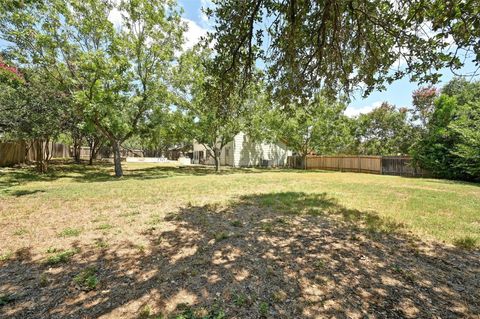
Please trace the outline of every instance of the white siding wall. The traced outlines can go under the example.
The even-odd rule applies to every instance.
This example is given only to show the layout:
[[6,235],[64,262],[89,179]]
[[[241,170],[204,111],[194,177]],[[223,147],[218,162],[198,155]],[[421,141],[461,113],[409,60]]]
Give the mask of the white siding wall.
[[[220,157],[220,161],[221,165],[225,165],[239,167],[245,167],[258,166],[262,165],[262,160],[270,160],[273,166],[285,166],[287,162],[287,157],[293,155],[282,142],[276,143],[256,142],[250,141],[247,135],[241,132],[235,136],[233,141],[228,143],[222,150]],[[198,144],[195,140],[193,143],[194,158],[192,163],[196,164],[200,163],[196,157],[199,151],[203,151],[204,159],[206,158],[207,150],[202,144]],[[213,157],[209,157],[208,161],[205,161],[205,164],[214,165],[214,161]]]
[[250,141],[248,136],[243,133],[239,133],[234,140],[234,166],[259,166],[262,164],[262,160],[271,160],[273,166],[285,166],[287,162],[287,157],[291,155],[291,153],[283,143],[276,143],[256,142]]
[[[205,164],[210,165],[214,165],[214,158],[206,154],[210,154],[207,148],[202,144],[200,144],[195,141],[194,140],[193,145],[194,158],[192,162],[192,163],[197,164],[199,164],[199,161],[197,157],[199,151],[203,151],[203,158],[205,159],[209,156],[208,160],[204,161]],[[233,151],[232,142],[229,142],[222,150],[220,156],[220,161],[221,165],[226,165],[233,166]]]
[[225,165],[233,166],[234,164],[234,151],[233,142],[229,142],[222,150],[221,155],[222,160],[223,158],[222,164]]

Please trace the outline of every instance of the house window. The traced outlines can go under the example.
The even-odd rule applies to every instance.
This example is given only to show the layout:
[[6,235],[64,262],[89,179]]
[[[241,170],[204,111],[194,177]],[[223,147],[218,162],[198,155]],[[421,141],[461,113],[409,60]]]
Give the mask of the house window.
[[230,150],[228,146],[226,149],[225,147],[225,156],[228,157],[229,157],[229,150]]

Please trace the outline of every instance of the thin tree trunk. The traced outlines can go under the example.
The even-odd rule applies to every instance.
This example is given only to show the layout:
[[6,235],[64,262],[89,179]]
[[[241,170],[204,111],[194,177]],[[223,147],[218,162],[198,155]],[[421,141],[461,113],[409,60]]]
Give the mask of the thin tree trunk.
[[48,168],[47,165],[44,160],[44,153],[43,140],[39,139],[35,141],[37,145],[36,150],[36,161],[37,171],[41,173],[45,173],[46,172]]
[[74,162],[77,163],[78,163],[77,152],[77,142],[75,138],[73,138],[73,154]]
[[216,156],[214,156],[215,166],[215,171],[218,172],[219,172],[220,168],[219,158]]
[[[49,161],[51,160],[53,156],[53,142],[50,142],[50,138],[47,138],[45,144],[45,161],[48,166]],[[52,147],[50,147],[51,145]]]
[[87,165],[93,165],[93,158],[94,158],[96,154],[95,153],[96,142],[95,139],[91,139],[93,140],[88,140],[89,146],[89,164]]
[[91,148],[90,147],[90,152],[89,161],[88,165],[93,165],[94,150]]
[[214,150],[215,172],[219,172],[220,168],[220,153],[216,147]]
[[81,150],[82,138],[78,138],[76,137],[72,140],[74,141],[73,150],[73,155],[75,163],[79,164],[81,160],[80,156]]
[[32,146],[33,142],[29,141],[30,142],[25,143],[25,159],[24,159],[26,163],[29,163],[30,161],[29,152]]
[[98,153],[102,145],[100,143],[96,143],[96,144],[93,148],[90,155],[89,161],[89,165],[93,165],[93,160],[96,159],[97,159]]
[[114,140],[111,140],[114,154],[115,177],[121,177],[123,176],[123,172],[121,164],[120,144],[118,141]]

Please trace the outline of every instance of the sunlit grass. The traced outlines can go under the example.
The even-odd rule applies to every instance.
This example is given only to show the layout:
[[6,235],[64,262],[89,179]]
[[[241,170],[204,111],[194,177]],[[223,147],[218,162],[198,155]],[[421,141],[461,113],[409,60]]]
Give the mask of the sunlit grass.
[[[112,166],[52,165],[53,171],[46,175],[39,175],[28,169],[0,169],[0,220],[4,226],[16,222],[11,232],[3,232],[0,239],[6,242],[7,236],[24,228],[33,236],[44,229],[56,228],[56,236],[67,237],[88,236],[88,232],[110,229],[115,220],[119,219],[132,223],[144,216],[147,220],[144,226],[160,223],[160,217],[176,211],[181,207],[233,203],[245,195],[266,194],[259,205],[274,208],[294,214],[303,213],[314,215],[328,214],[330,208],[289,198],[289,192],[321,195],[350,210],[382,218],[381,231],[388,232],[396,229],[398,225],[422,237],[459,245],[459,238],[468,238],[467,246],[478,245],[480,236],[480,185],[432,179],[420,179],[364,174],[317,171],[243,169],[225,169],[219,174],[215,174],[211,168],[195,167],[180,168],[144,163],[125,163],[125,177],[119,179],[113,178]],[[374,228],[380,225],[365,217],[368,226]],[[91,223],[100,221],[98,216],[103,216],[100,226]],[[129,232],[123,226],[118,231]],[[350,212],[346,217],[355,218]]]

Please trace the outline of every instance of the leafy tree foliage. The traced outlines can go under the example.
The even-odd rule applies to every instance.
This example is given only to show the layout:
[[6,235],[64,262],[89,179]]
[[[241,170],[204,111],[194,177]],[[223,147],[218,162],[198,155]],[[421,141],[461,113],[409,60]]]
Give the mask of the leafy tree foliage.
[[292,107],[287,110],[277,107],[269,113],[270,125],[270,130],[275,138],[286,143],[286,145],[302,157],[312,153],[319,154],[335,154],[342,153],[344,146],[348,144],[349,132],[348,128],[349,120],[343,113],[346,107],[344,103],[326,98],[325,96],[319,95],[301,108],[297,107]]
[[6,129],[4,133],[6,138],[17,139],[33,140],[35,149],[37,154],[37,167],[40,172],[45,172],[48,168],[48,162],[50,158],[49,142],[53,141],[60,134],[69,115],[65,106],[69,105],[70,101],[69,97],[63,93],[40,70],[34,69],[22,70],[22,82],[9,82],[8,84],[2,83],[3,90],[0,93],[1,104],[4,112],[0,114],[0,121]]
[[[208,11],[216,20],[214,36],[216,40],[216,50],[228,60],[223,71],[244,75],[248,80],[258,60],[263,61],[277,97],[283,102],[310,98],[321,89],[335,93],[341,91],[348,93],[360,85],[366,86],[365,95],[375,89],[383,89],[385,84],[410,74],[413,80],[423,82],[436,82],[440,76],[439,70],[445,66],[457,71],[464,63],[464,57],[478,64],[480,60],[480,8],[477,1],[449,0],[359,0],[343,1],[249,0],[241,1],[215,0],[216,6]],[[452,38],[456,49],[452,50]]]
[[23,77],[17,68],[13,67],[6,63],[0,58],[0,137],[5,138],[5,134],[7,134],[18,126],[18,121],[21,117],[21,113],[18,108],[18,98],[16,94],[16,89],[23,84]]
[[434,101],[438,94],[437,89],[431,86],[420,88],[414,91],[412,95],[412,99],[413,109],[409,110],[412,112],[412,121],[419,121],[421,128],[425,129],[433,113],[434,109]]
[[226,78],[224,73],[218,67],[219,56],[214,56],[209,48],[198,51],[194,48],[182,56],[177,74],[180,78],[179,83],[181,93],[177,103],[185,112],[186,121],[191,138],[204,145],[210,155],[214,158],[216,171],[220,168],[220,154],[225,145],[233,140],[234,136],[248,127],[249,119],[257,105],[256,97],[261,96],[258,85],[250,83],[245,87],[243,87],[230,78]]
[[[0,8],[0,37],[15,44],[10,49],[10,53],[19,63],[35,65],[42,68],[50,78],[58,82],[62,89],[73,97],[74,103],[86,121],[92,123],[110,143],[114,151],[116,177],[123,175],[119,150],[122,143],[137,132],[139,125],[153,108],[168,106],[168,78],[175,51],[180,48],[183,26],[173,1],[148,0],[112,2],[105,0],[48,0],[50,1],[19,3],[15,1],[5,1]],[[111,15],[119,13],[123,16],[120,25],[115,25],[110,21]]]
[[450,123],[449,128],[457,139],[454,147],[451,152],[455,156],[454,167],[456,171],[470,179],[470,178],[480,180],[480,100],[475,100],[459,106],[456,113],[457,117]]
[[464,179],[470,180],[475,179],[480,179],[480,146],[479,142],[480,122],[480,82],[469,83],[461,79],[454,79],[442,89],[442,93],[435,101],[435,110],[427,127],[427,134],[412,149],[413,156],[422,166],[438,176],[449,178]]
[[192,145],[192,138],[190,128],[193,122],[180,110],[172,110],[167,112],[163,110],[156,111],[149,117],[149,121],[141,127],[139,135],[141,147],[146,153],[156,157],[165,156],[167,151],[171,148],[179,148],[186,151],[190,149]]
[[359,154],[368,155],[392,155],[407,154],[412,143],[413,133],[412,129],[407,120],[407,110],[403,108],[398,109],[394,106],[384,102],[381,106],[366,114],[362,114],[358,117],[356,125],[356,136],[357,150]]

